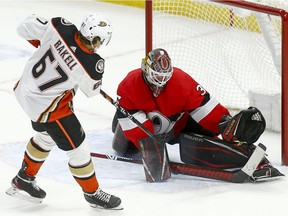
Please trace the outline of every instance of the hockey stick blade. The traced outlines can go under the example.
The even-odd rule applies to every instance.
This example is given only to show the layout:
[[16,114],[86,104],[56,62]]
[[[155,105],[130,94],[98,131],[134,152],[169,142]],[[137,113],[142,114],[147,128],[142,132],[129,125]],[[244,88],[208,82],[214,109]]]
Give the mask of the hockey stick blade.
[[261,143],[260,142],[249,159],[242,169],[236,172],[232,175],[232,181],[236,183],[241,183],[247,181],[257,168],[257,167],[265,156],[266,147]]

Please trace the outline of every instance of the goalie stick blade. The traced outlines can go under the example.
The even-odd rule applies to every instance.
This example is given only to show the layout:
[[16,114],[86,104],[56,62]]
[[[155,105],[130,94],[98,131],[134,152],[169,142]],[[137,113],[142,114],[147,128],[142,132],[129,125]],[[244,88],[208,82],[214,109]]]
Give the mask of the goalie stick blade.
[[6,190],[6,194],[13,197],[21,199],[27,201],[34,203],[42,203],[43,199],[39,198],[36,198],[31,196],[15,187],[11,186],[10,188]]
[[282,175],[272,177],[268,177],[264,178],[266,177],[254,179],[253,178],[249,178],[249,181],[253,183],[263,182],[267,181],[271,181],[278,180],[286,176],[284,174],[280,174]]
[[252,175],[257,168],[257,167],[265,156],[266,147],[261,143],[260,142],[249,159],[243,168],[239,171],[235,172],[232,176],[232,182],[238,183],[242,183],[249,180],[249,177],[252,176]]

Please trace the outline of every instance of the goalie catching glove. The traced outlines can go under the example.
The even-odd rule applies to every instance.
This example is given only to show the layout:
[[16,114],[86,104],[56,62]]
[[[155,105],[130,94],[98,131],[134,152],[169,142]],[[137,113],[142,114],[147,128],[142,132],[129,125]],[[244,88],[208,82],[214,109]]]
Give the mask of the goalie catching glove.
[[224,140],[231,142],[236,141],[244,142],[249,143],[255,143],[259,138],[264,131],[266,126],[266,123],[264,118],[262,114],[257,108],[253,107],[250,107],[246,110],[244,110],[240,112],[233,117],[229,116],[223,116],[220,124],[219,125],[219,129]]

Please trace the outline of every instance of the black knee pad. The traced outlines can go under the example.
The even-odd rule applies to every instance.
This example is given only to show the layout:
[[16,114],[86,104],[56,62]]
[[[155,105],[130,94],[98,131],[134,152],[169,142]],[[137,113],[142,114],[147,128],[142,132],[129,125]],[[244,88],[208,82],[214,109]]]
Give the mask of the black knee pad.
[[180,155],[181,161],[187,164],[195,165],[205,167],[221,169],[241,168],[245,165],[253,151],[253,145],[244,144],[240,146],[238,143],[232,143],[222,140],[206,136],[189,133],[180,134]]
[[[117,152],[121,154],[125,155],[128,149],[131,145],[131,143],[125,136],[121,127],[119,123],[118,123],[115,129],[115,131],[112,143],[112,148]],[[133,143],[132,145],[134,146]]]

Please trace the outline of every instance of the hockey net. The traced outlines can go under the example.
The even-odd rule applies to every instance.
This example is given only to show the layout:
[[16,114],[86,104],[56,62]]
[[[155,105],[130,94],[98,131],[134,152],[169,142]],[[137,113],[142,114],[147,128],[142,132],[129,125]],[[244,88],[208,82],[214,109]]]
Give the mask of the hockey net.
[[[288,29],[286,8],[288,8],[288,3],[280,0],[272,0],[228,1],[204,0],[200,1],[190,0],[146,0],[146,53],[153,48],[161,47],[167,50],[171,57],[173,66],[181,68],[188,73],[222,103],[232,111],[246,108],[250,106],[255,93],[265,109],[274,106],[265,116],[269,123],[273,117],[279,126],[272,125],[276,131],[284,131],[288,122],[282,113],[282,126],[281,122],[281,108],[288,108],[287,101],[287,92],[284,85],[288,71],[287,63],[283,59],[287,58],[287,43],[285,39]],[[285,152],[288,145],[288,139],[282,132],[282,163],[288,166],[288,157]],[[262,97],[257,94],[269,95],[270,97]],[[279,106],[274,105],[279,102]]]

